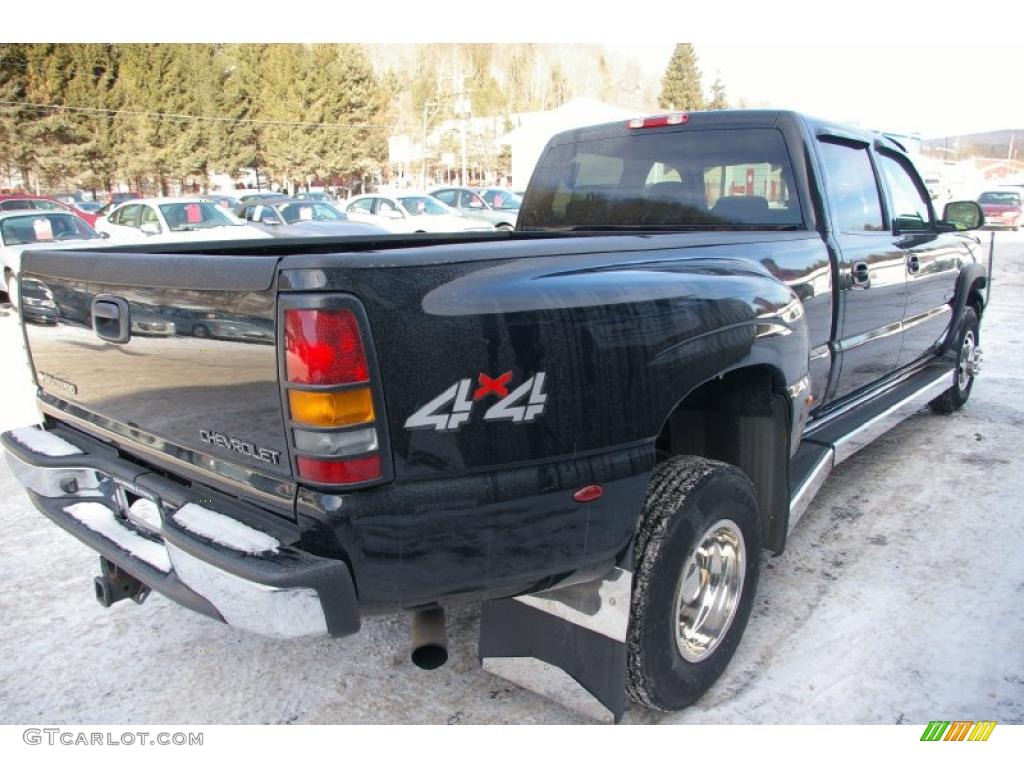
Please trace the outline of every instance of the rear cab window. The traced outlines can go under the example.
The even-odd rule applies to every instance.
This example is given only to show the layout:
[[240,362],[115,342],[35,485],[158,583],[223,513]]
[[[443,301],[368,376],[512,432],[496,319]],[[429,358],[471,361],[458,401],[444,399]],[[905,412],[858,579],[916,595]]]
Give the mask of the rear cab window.
[[867,147],[823,140],[819,145],[825,177],[825,185],[835,226],[838,231],[855,234],[869,232],[885,232],[886,228],[878,185]]
[[795,188],[793,170],[782,133],[774,128],[716,129],[634,133],[552,146],[537,167],[526,206],[519,217],[521,230],[563,230],[611,227],[635,229],[803,229],[803,218]]

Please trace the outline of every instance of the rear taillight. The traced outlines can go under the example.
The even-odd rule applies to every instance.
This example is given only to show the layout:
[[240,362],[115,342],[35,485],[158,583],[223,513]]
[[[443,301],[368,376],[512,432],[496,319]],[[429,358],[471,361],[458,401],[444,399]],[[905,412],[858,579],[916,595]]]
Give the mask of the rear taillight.
[[288,380],[294,383],[325,385],[357,383],[368,381],[368,366],[355,315],[348,309],[295,309],[285,311],[286,365]]
[[291,425],[290,434],[296,458],[295,468],[300,479],[320,484],[353,485],[381,479],[384,475],[371,370],[357,314],[350,308],[285,308],[284,313],[284,371],[287,406]]

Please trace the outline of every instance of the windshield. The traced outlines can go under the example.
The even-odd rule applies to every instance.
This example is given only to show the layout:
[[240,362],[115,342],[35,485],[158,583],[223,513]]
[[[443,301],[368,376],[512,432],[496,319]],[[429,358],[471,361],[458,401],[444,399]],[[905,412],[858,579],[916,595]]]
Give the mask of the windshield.
[[96,239],[101,236],[82,220],[72,214],[48,213],[41,213],[33,215],[17,216],[0,221],[0,233],[4,245],[27,244],[60,241]]
[[161,204],[159,207],[171,231],[189,231],[226,226],[244,226],[243,222],[213,202],[184,202],[182,203]]
[[792,169],[782,134],[776,129],[686,130],[647,133],[632,131],[626,135],[558,144],[548,149],[535,171],[530,196],[519,217],[520,226],[529,229],[602,229],[606,228],[672,230],[740,228],[747,229],[793,229],[802,227],[802,216],[794,186]]
[[330,204],[319,202],[299,202],[277,205],[277,210],[288,224],[311,221],[337,221],[347,219],[346,215]]
[[1014,192],[986,192],[979,197],[978,202],[982,203],[1004,205],[1020,205],[1020,197],[1018,193]]
[[408,214],[413,215],[429,215],[433,216],[442,215],[448,215],[452,212],[438,201],[432,197],[426,196],[412,196],[399,198],[398,201]]
[[493,208],[497,210],[519,210],[522,202],[521,198],[508,190],[492,189],[481,192],[482,196],[487,203]]

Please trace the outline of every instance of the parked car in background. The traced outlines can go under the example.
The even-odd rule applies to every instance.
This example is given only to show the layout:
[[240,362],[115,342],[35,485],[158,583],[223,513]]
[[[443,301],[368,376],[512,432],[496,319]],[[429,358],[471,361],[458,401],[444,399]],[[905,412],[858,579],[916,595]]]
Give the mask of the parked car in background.
[[281,198],[282,197],[288,197],[281,192],[266,191],[252,192],[238,196],[238,204],[240,205],[260,200]]
[[13,306],[18,307],[17,277],[21,267],[21,255],[24,251],[42,247],[49,249],[62,246],[66,243],[72,246],[81,246],[83,241],[102,239],[102,235],[75,215],[65,210],[40,210],[29,209],[0,212],[0,262],[3,272],[3,288]]
[[515,229],[521,199],[508,190],[500,188],[473,189],[465,187],[445,187],[433,191],[429,194],[465,216],[486,221],[497,229],[508,231]]
[[102,209],[103,205],[96,201],[80,201],[73,206],[84,212],[92,214],[97,214]]
[[0,211],[28,210],[69,212],[77,216],[91,226],[95,226],[97,215],[86,211],[76,206],[65,203],[51,197],[27,195],[0,195]]
[[332,236],[389,234],[388,230],[370,223],[350,220],[346,214],[330,203],[310,200],[297,200],[293,198],[279,198],[271,200],[255,201],[240,206],[239,218],[275,237]]
[[977,198],[985,215],[985,227],[1002,227],[1018,231],[1022,223],[1022,199],[1024,199],[1024,192],[1014,190],[1008,187],[1003,189],[985,191]]
[[322,191],[308,191],[306,192],[297,192],[293,195],[295,199],[304,200],[310,200],[331,203],[335,203],[336,199],[331,195]]
[[131,200],[137,200],[142,198],[142,195],[138,192],[129,191],[127,192],[115,192],[110,195],[110,202],[116,205]]
[[241,204],[238,198],[228,195],[217,193],[204,195],[201,198],[217,203],[221,207],[232,212]]
[[22,281],[20,291],[20,312],[24,321],[47,325],[56,325],[58,316],[58,310],[52,293],[48,286],[36,279],[27,278]]
[[480,232],[493,231],[494,227],[484,221],[461,216],[453,209],[431,196],[418,194],[391,196],[375,194],[353,197],[344,208],[351,219],[377,225],[391,232],[400,233]]
[[98,223],[99,232],[108,234],[112,240],[121,243],[164,242],[253,239],[270,237],[264,232],[248,226],[230,211],[224,209],[217,203],[205,198],[149,198],[126,202],[116,207]]

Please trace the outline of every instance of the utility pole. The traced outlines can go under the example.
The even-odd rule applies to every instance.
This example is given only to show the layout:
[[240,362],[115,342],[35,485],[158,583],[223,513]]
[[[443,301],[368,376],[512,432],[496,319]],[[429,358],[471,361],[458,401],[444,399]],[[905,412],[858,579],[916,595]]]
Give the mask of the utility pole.
[[465,77],[460,73],[455,76],[456,91],[455,102],[455,112],[460,120],[461,166],[461,182],[463,186],[467,185],[468,172],[466,136],[468,120],[471,114],[471,103],[465,93]]
[[420,191],[426,191],[426,140],[428,120],[438,113],[441,104],[437,102],[431,102],[429,101],[424,104],[423,110],[421,140],[421,158],[420,181]]

